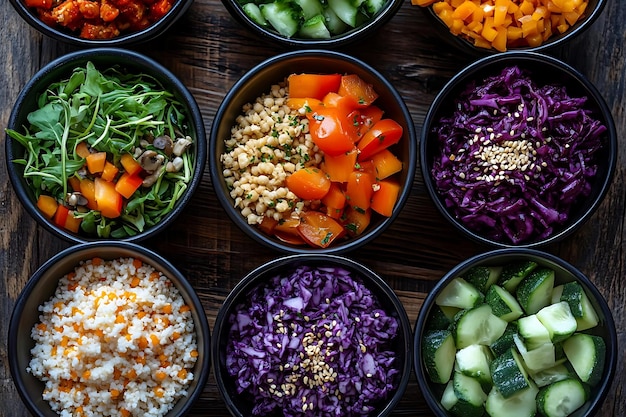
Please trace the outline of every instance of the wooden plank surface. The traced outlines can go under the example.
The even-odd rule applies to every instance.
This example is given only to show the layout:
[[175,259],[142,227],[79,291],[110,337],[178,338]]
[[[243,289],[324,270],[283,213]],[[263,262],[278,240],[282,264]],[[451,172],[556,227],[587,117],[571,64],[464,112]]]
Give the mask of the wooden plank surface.
[[[266,58],[287,49],[257,38],[236,23],[218,0],[197,0],[184,17],[157,41],[133,48],[156,59],[175,73],[189,88],[200,105],[208,134],[218,106],[231,85],[249,69]],[[230,290],[247,271],[278,255],[257,245],[232,224],[216,200],[207,170],[201,186],[183,215],[162,235],[144,244],[165,256],[187,276],[201,297],[212,327],[218,307]],[[427,292],[445,272],[465,258],[488,249],[466,239],[444,221],[430,201],[418,171],[411,195],[402,214],[387,232],[369,245],[348,255],[377,271],[386,278],[401,298],[413,324]],[[441,41],[420,10],[406,1],[396,17],[365,42],[340,49],[364,60],[388,77],[404,98],[419,133],[427,108],[441,87],[460,69],[473,60]],[[15,300],[28,278],[39,265],[69,244],[59,240],[38,226],[22,208],[7,178],[3,135],[0,153],[0,330],[0,416],[28,416],[9,375],[6,342],[8,322]],[[620,148],[615,180],[604,203],[582,230],[564,242],[543,248],[578,267],[592,279],[607,299],[615,317],[620,343],[625,346],[626,310],[625,220],[626,216],[624,154]],[[621,148],[626,144],[625,82],[626,44],[626,1],[612,1],[592,27],[568,47],[551,52],[577,68],[593,82],[604,96],[615,117]],[[23,22],[7,1],[0,3],[0,126],[6,126],[13,103],[21,88],[38,69],[52,59],[77,48],[55,42],[37,33]],[[621,387],[626,383],[624,353],[620,353],[615,380],[599,416],[626,416],[626,399]],[[228,416],[212,376],[191,415]],[[413,377],[404,398],[393,415],[402,416],[431,416]]]

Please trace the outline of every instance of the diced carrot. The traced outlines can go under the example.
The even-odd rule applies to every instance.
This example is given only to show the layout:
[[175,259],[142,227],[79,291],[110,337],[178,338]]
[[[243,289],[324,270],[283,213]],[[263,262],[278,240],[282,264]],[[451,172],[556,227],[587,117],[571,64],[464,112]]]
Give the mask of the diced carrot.
[[37,206],[47,218],[51,219],[57,211],[58,205],[56,199],[50,196],[41,194],[38,198],[37,202]]
[[123,154],[120,158],[120,162],[125,172],[131,175],[139,174],[142,170],[141,165],[134,158],[131,154]]
[[386,217],[390,217],[393,213],[393,209],[398,199],[400,191],[400,187],[399,183],[393,180],[382,180],[377,183],[376,191],[373,193],[371,205],[371,209]]
[[124,197],[128,199],[132,196],[135,192],[142,184],[143,180],[140,176],[136,175],[131,175],[126,171],[117,181],[115,184],[115,190]]
[[86,158],[87,167],[90,173],[94,174],[101,173],[104,169],[105,164],[107,155],[106,152],[97,152],[95,153],[90,153]]
[[103,170],[101,174],[101,178],[107,181],[114,181],[115,178],[119,171],[119,169],[112,163],[106,160]]

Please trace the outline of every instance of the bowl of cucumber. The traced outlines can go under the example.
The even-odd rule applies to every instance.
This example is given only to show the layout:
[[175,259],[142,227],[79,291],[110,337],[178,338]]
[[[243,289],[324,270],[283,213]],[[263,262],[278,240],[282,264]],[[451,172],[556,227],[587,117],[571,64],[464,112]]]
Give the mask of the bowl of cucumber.
[[617,358],[617,336],[612,314],[604,298],[591,281],[578,269],[554,255],[528,248],[504,248],[477,255],[457,265],[443,277],[428,295],[420,311],[415,327],[415,370],[420,388],[429,406],[438,417],[472,416],[506,417],[535,415],[585,417],[593,416],[600,408],[613,380]]
[[222,0],[223,4],[234,19],[257,35],[284,45],[295,47],[339,47],[356,41],[360,41],[372,34],[391,19],[403,4],[403,0],[330,0],[326,1],[316,0],[296,0],[287,2],[280,0]]

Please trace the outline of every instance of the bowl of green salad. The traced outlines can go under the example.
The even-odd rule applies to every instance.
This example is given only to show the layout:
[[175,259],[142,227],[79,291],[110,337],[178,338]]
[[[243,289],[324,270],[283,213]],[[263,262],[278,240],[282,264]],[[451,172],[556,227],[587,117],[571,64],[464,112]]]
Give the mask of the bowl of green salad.
[[206,145],[204,125],[199,108],[193,96],[176,76],[159,63],[137,52],[114,48],[100,48],[77,51],[55,59],[35,74],[18,96],[10,116],[5,140],[8,173],[15,192],[28,213],[46,229],[61,238],[73,243],[105,239],[139,241],[154,235],[170,225],[184,209],[199,185],[206,162]]
[[584,273],[559,257],[531,248],[503,248],[477,255],[460,263],[443,276],[427,296],[417,318],[414,334],[416,348],[414,366],[420,388],[430,408],[439,417],[474,416],[505,417],[513,416],[588,417],[597,414],[609,390],[614,376],[618,354],[616,329],[608,302]]
[[291,47],[326,47],[333,48],[360,41],[374,33],[394,16],[403,4],[403,0],[331,0],[327,1],[315,0],[297,0],[293,1],[273,0],[221,0],[224,6],[235,20],[258,36]]

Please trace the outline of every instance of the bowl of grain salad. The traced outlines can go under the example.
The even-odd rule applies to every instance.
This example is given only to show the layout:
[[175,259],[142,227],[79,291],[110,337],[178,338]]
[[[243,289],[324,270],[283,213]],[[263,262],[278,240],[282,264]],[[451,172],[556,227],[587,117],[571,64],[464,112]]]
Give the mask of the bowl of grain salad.
[[401,211],[409,196],[417,163],[417,141],[413,121],[401,96],[387,79],[367,63],[340,52],[317,50],[304,50],[284,53],[268,59],[248,71],[230,89],[217,111],[209,138],[211,179],[219,201],[232,221],[254,240],[274,250],[289,253],[313,252],[320,253],[337,253],[352,250],[369,242],[385,231]]
[[201,303],[189,282],[173,265],[156,253],[132,243],[124,242],[99,242],[78,245],[64,250],[42,265],[31,277],[17,299],[9,324],[8,354],[13,381],[27,409],[36,416],[79,415],[123,416],[181,416],[187,414],[205,386],[210,370],[210,335],[208,322]]
[[378,274],[365,266],[347,258],[331,254],[294,254],[277,258],[250,271],[227,296],[217,315],[212,340],[212,361],[219,390],[231,414],[236,417],[277,416],[320,416],[324,415],[381,417],[389,415],[398,404],[406,389],[412,372],[412,332],[406,312],[399,298]]

